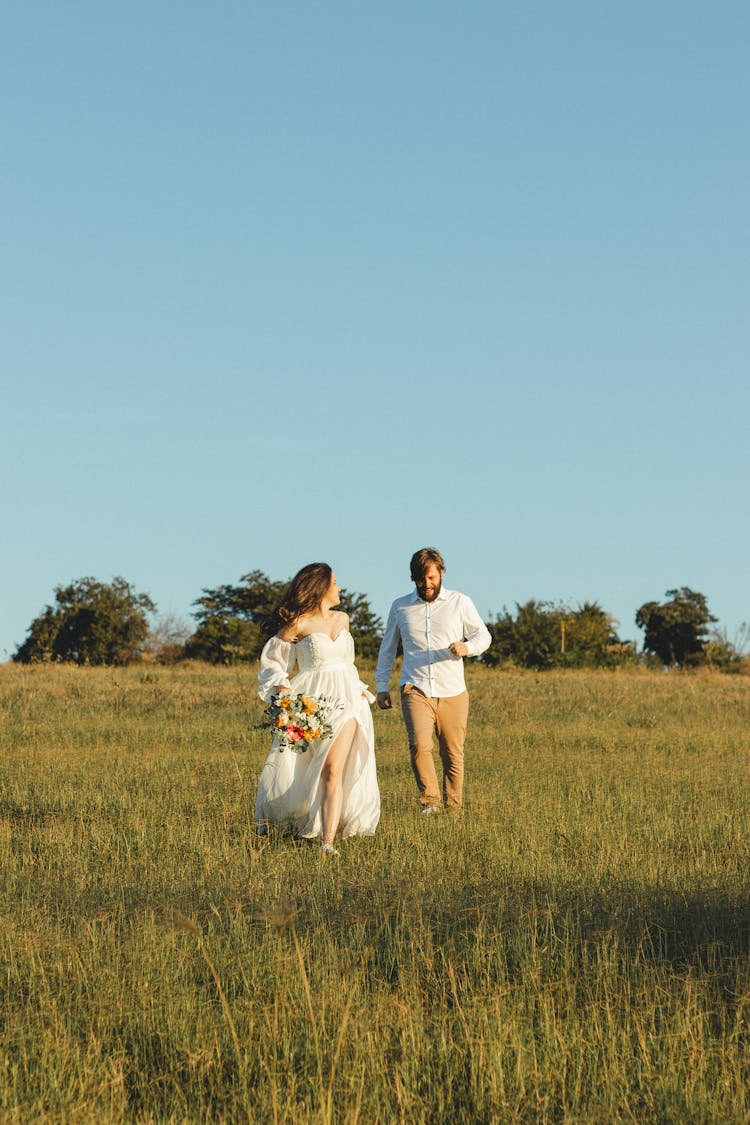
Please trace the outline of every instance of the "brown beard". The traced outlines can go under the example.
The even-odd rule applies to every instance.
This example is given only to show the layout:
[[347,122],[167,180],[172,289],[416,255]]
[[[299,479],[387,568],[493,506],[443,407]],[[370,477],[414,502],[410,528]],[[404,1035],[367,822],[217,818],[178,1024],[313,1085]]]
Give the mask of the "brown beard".
[[421,599],[429,604],[436,600],[441,591],[442,586],[442,582],[440,582],[435,590],[427,597],[424,586],[420,583],[416,583],[416,587],[418,595]]

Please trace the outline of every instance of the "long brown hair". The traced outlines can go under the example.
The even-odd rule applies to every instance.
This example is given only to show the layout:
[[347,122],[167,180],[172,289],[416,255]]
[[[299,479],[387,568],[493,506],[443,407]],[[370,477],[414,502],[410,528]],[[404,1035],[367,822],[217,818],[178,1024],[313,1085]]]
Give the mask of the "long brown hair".
[[289,624],[305,614],[317,611],[330,586],[333,573],[331,566],[326,563],[311,563],[302,568],[291,581],[276,610],[276,616],[283,624]]

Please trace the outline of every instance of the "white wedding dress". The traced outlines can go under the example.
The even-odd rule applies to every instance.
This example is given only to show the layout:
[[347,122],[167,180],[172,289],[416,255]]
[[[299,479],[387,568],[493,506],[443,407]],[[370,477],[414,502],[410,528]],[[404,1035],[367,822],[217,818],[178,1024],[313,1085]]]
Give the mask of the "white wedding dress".
[[[286,642],[277,637],[270,638],[262,651],[258,675],[260,696],[266,703],[270,701],[277,686],[288,685],[292,693],[339,700],[343,707],[332,715],[333,735],[313,743],[305,753],[296,753],[289,749],[281,751],[275,737],[259,779],[255,810],[256,823],[261,830],[271,824],[289,828],[299,837],[316,838],[322,836],[321,773],[329,749],[344,724],[352,718],[356,719],[356,732],[343,774],[343,804],[339,827],[342,837],[374,834],[380,817],[380,798],[376,772],[373,725],[370,707],[375,698],[359,678],[354,662],[354,645],[350,631],[343,629],[333,638],[322,632],[311,633],[295,642]],[[296,663],[299,672],[291,676]]]

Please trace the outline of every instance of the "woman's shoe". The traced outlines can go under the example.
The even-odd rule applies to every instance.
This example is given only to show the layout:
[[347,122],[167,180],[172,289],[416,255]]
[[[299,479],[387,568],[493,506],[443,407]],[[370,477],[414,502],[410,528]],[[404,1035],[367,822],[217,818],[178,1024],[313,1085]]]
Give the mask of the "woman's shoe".
[[335,848],[333,844],[329,843],[322,843],[322,851],[324,855],[340,856],[339,851]]

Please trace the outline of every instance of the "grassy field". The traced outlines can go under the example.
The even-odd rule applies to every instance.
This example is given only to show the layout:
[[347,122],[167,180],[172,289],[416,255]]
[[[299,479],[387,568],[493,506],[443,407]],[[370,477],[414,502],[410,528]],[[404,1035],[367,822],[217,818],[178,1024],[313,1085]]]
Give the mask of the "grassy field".
[[251,728],[260,716],[253,669],[212,669],[195,666],[110,670],[0,666],[0,985],[0,1121],[459,1122],[750,1122],[750,678],[644,673],[500,673],[472,667],[466,814],[461,820],[419,817],[399,714],[375,714],[383,818],[376,838],[344,842],[340,860],[324,860],[317,848],[254,835],[251,810],[267,737]]

